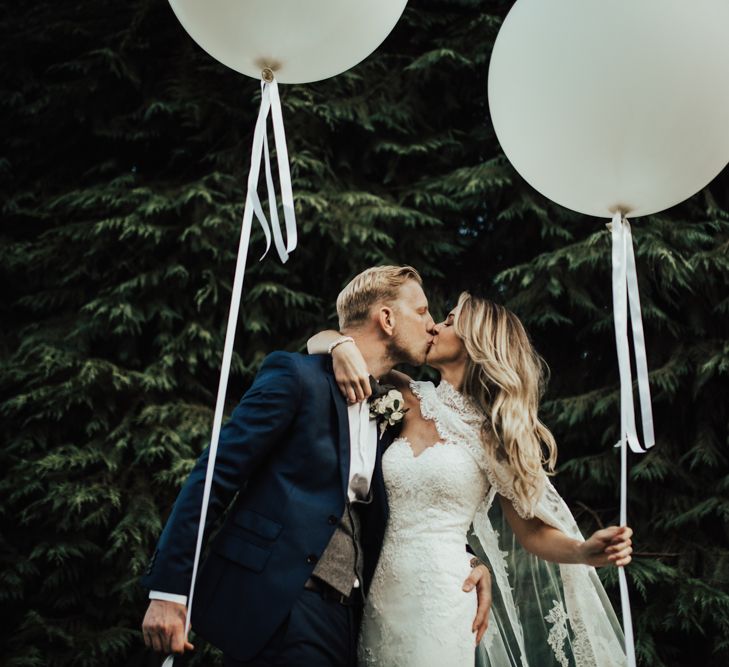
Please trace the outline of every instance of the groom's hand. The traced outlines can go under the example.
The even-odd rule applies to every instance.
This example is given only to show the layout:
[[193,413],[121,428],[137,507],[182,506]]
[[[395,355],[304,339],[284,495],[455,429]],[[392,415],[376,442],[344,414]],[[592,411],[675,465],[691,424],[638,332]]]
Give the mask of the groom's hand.
[[178,603],[160,600],[151,600],[144,618],[142,628],[145,646],[166,654],[183,654],[187,650],[193,650],[194,646],[185,638],[184,631],[186,612],[186,607]]
[[484,564],[480,564],[472,569],[471,573],[464,583],[463,588],[464,592],[469,592],[476,588],[478,605],[476,615],[472,627],[472,632],[476,633],[476,645],[479,644],[488,627],[488,618],[492,602],[491,581],[491,574],[488,568]]

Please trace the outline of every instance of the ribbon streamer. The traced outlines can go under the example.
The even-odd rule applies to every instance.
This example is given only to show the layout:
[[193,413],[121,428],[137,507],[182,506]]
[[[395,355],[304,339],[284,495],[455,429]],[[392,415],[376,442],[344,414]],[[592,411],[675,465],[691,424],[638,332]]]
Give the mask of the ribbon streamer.
[[[612,235],[612,275],[615,334],[620,378],[620,441],[615,445],[621,448],[620,496],[620,525],[627,525],[627,447],[636,453],[644,453],[655,444],[653,421],[645,345],[633,244],[630,225],[621,213],[616,213],[610,226]],[[620,567],[618,574],[628,667],[636,667],[633,629],[627,580],[624,569]],[[639,392],[644,446],[640,442],[637,433],[633,393],[628,332],[628,313],[632,324],[633,343]]]
[[[266,241],[266,249],[261,258],[265,257],[270,248],[271,232],[257,193],[257,186],[261,162],[263,158],[266,180],[269,212],[274,243],[281,260],[284,264],[297,245],[297,233],[288,154],[277,82],[273,79],[269,82],[265,80],[261,82],[261,105],[255,128],[252,148],[251,165],[248,181],[248,197],[254,213],[262,227]],[[283,211],[288,242],[284,244],[277,210],[276,197],[271,166],[267,134],[267,119],[270,113],[272,119]],[[247,198],[246,207],[250,204]]]
[[[211,439],[210,444],[192,575],[188,597],[184,636],[188,637],[196,579],[201,551],[224,408],[249,244],[254,213],[261,226],[266,240],[266,250],[261,258],[265,257],[270,248],[272,228],[275,247],[282,262],[286,262],[297,245],[297,232],[288,154],[277,82],[272,78],[261,82],[261,104],[253,136],[250,170],[232,293]],[[278,214],[267,139],[267,119],[270,113],[272,120],[287,241],[284,245]],[[265,169],[271,228],[263,211],[257,192],[261,160]],[[161,667],[173,667],[174,655],[168,655]]]

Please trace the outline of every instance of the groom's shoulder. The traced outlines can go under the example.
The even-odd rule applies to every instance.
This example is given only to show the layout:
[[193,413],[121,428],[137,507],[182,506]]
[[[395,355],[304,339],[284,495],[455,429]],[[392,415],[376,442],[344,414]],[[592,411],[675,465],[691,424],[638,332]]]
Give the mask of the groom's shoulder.
[[312,355],[295,352],[290,352],[282,350],[278,350],[270,353],[265,357],[261,365],[260,370],[275,368],[287,368],[297,374],[307,377],[315,374],[331,372],[331,356],[323,354],[316,354]]
[[310,395],[320,395],[329,388],[328,375],[332,375],[332,364],[330,355],[312,355],[280,350],[269,353],[265,358],[258,371],[258,377],[262,382],[267,378],[277,383],[287,382],[292,388],[297,387],[298,394]]
[[310,380],[317,379],[325,379],[327,374],[332,374],[332,366],[331,355],[325,354],[284,353],[288,354],[296,365],[303,377]]

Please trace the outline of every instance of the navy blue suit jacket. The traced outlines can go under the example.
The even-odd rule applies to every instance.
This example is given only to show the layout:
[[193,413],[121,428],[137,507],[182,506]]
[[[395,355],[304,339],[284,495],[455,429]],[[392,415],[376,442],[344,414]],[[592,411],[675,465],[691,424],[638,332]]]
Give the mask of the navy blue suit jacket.
[[[221,431],[206,525],[206,540],[212,523],[230,506],[224,523],[210,545],[210,552],[199,570],[193,603],[191,624],[195,632],[238,661],[253,658],[286,617],[331,538],[344,509],[348,483],[350,448],[347,406],[336,385],[329,356],[274,352],[266,358],[255,380]],[[178,496],[142,582],[146,588],[186,595],[189,591],[208,454],[207,448],[198,460]],[[378,440],[378,455],[372,483],[373,502],[362,508],[362,538],[365,564],[363,585],[366,593],[378,559],[388,512],[381,467],[382,451],[394,438],[391,428]]]

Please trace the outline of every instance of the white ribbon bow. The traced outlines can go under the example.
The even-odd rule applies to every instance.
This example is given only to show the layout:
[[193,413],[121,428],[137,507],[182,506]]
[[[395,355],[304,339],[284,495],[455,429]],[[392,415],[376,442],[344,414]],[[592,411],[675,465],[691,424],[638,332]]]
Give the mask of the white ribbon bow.
[[[276,250],[282,262],[286,262],[297,245],[297,232],[288,155],[277,81],[261,81],[262,94],[261,104],[253,136],[250,171],[230,307],[208,460],[191,582],[187,602],[187,610],[184,633],[186,639],[189,631],[194,592],[200,556],[221,427],[247,257],[254,213],[261,225],[266,239],[266,249],[261,258],[265,257],[271,245],[271,229]],[[288,243],[284,244],[277,208],[267,137],[267,119],[270,112],[272,119],[282,203]],[[264,213],[257,192],[261,159],[264,161],[271,228]],[[161,667],[173,667],[174,656],[169,654]]]
[[[612,235],[612,273],[615,334],[620,378],[620,439],[616,446],[621,448],[620,501],[620,525],[627,525],[627,446],[635,453],[644,453],[655,444],[653,421],[647,363],[634,252],[630,225],[621,213],[616,213],[610,226]],[[618,574],[628,667],[636,667],[632,620],[625,568],[620,567]],[[640,401],[644,447],[640,443],[637,433],[633,394],[628,331],[628,311],[632,327],[633,342]]]

